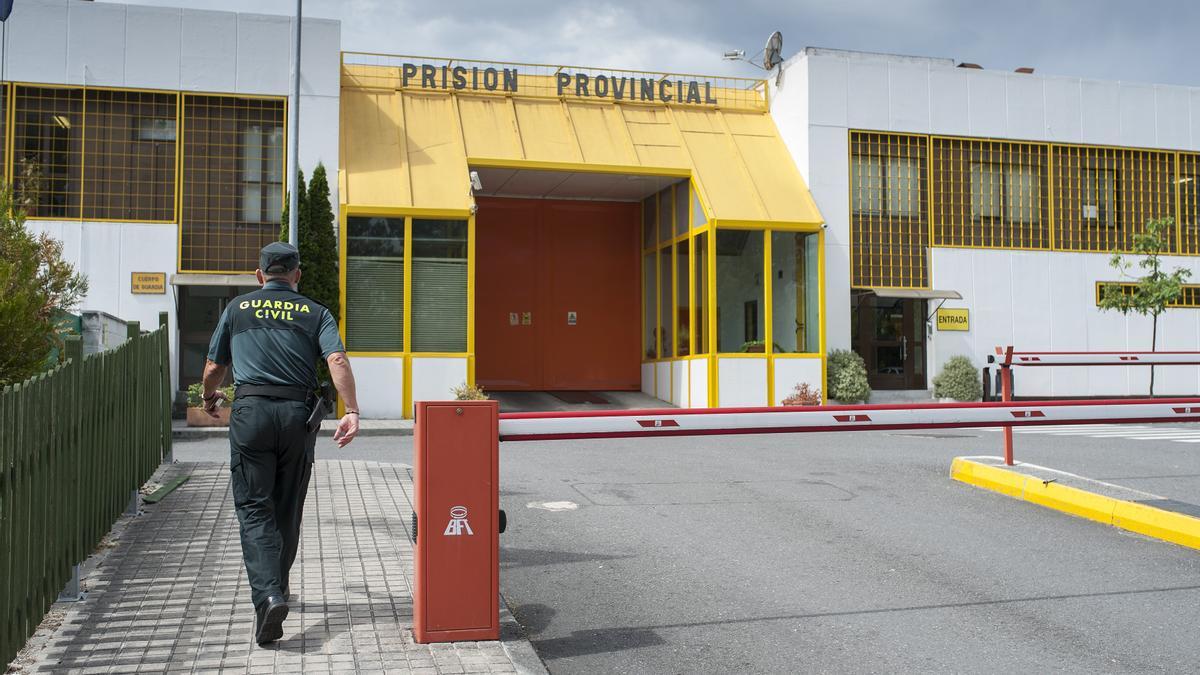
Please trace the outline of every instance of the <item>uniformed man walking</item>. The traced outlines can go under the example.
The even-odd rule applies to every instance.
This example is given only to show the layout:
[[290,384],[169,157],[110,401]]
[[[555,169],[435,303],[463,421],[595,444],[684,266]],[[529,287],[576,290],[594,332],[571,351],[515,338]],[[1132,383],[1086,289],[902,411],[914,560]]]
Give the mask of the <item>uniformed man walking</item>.
[[280,241],[262,248],[257,276],[262,289],[238,297],[225,309],[211,339],[203,380],[205,408],[213,417],[224,395],[218,388],[231,362],[236,390],[230,421],[231,485],[240,526],[242,551],[256,612],[255,641],[262,646],[282,637],[282,624],[288,613],[289,573],[297,552],[302,512],[313,464],[316,432],[325,405],[317,393],[317,359],[324,358],[346,408],[333,437],[340,448],[352,441],[360,428],[353,375],[334,319],[328,309],[296,291],[301,275],[298,249]]

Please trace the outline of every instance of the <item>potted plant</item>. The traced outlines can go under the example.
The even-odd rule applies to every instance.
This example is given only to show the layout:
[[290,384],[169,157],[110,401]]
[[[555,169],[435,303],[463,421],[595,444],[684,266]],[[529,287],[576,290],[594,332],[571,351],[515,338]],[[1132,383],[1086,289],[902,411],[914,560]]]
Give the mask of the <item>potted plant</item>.
[[188,407],[186,420],[189,427],[201,427],[228,426],[231,407],[234,397],[234,388],[230,386],[221,389],[228,398],[217,410],[217,418],[212,417],[203,410],[203,384],[195,383],[188,387],[187,394]]
[[982,385],[979,371],[967,357],[960,355],[952,357],[948,360],[939,374],[933,378],[934,388],[934,397],[943,402],[956,401],[979,401],[982,395]]
[[779,405],[786,406],[817,406],[821,405],[821,392],[819,388],[813,388],[807,383],[799,383],[793,389],[790,395],[781,401]]
[[454,396],[455,400],[465,401],[484,400],[490,400],[483,388],[477,385],[469,385],[465,382],[457,386],[452,388],[452,392]]

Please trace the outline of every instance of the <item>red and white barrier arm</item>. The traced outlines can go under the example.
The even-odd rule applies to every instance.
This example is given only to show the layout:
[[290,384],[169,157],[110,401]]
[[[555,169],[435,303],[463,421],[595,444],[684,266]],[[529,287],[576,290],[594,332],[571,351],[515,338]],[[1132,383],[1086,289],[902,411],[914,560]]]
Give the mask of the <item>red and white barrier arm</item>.
[[769,408],[670,409],[551,413],[506,413],[499,416],[500,441],[778,433],[1059,425],[1109,423],[1200,422],[1200,398],[1086,401],[995,402],[983,403],[836,406]]
[[1200,365],[1200,352],[1171,351],[1153,352],[1008,352],[997,346],[995,356],[989,356],[989,363],[1014,366],[1109,366]]

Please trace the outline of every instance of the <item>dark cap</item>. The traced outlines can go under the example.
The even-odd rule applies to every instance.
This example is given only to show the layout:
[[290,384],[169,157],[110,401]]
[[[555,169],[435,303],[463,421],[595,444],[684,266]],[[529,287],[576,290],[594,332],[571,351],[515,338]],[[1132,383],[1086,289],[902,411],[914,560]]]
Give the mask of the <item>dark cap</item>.
[[261,249],[259,267],[262,271],[270,273],[285,273],[296,269],[300,264],[299,252],[296,247],[284,242],[272,242]]

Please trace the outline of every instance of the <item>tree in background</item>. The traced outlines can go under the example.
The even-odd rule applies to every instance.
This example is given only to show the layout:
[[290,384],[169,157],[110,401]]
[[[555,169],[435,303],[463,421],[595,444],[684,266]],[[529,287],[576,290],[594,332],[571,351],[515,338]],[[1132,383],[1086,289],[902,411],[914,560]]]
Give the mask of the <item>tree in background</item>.
[[[1112,253],[1109,264],[1124,277],[1132,281],[1130,287],[1120,283],[1103,284],[1100,305],[1101,310],[1115,310],[1127,315],[1131,312],[1152,317],[1152,330],[1151,351],[1157,351],[1157,319],[1169,305],[1177,301],[1182,294],[1182,284],[1190,275],[1190,269],[1176,268],[1169,272],[1163,270],[1161,255],[1170,251],[1170,234],[1176,223],[1172,217],[1150,220],[1144,232],[1134,234],[1130,254],[1143,257],[1136,265],[1147,272],[1139,278],[1129,274],[1133,266],[1119,251]],[[1154,396],[1154,366],[1150,366],[1150,396]]]
[[[340,291],[337,244],[334,228],[334,220],[326,171],[322,164],[318,164],[312,175],[311,182],[306,185],[301,171],[298,182],[298,243],[303,271],[300,283],[300,292],[327,307],[336,318],[340,315]],[[280,241],[288,241],[288,207],[286,203],[283,212]]]
[[309,226],[308,250],[302,250],[302,260],[310,261],[305,268],[302,284],[305,294],[327,307],[335,318],[340,317],[340,282],[338,264],[338,246],[334,228],[334,216],[330,199],[330,191],[325,167],[319,163],[313,172],[307,194],[307,215]]
[[[301,245],[301,258],[304,262],[303,249],[303,241],[307,227],[306,218],[307,189],[302,169],[297,175],[298,191],[297,203],[299,212],[297,219],[299,232],[298,240]],[[290,206],[290,191],[285,194],[281,222],[279,241],[288,242],[289,238]]]
[[22,381],[42,371],[53,349],[61,346],[56,316],[75,307],[88,290],[88,280],[62,258],[62,243],[44,234],[34,234],[26,230],[24,209],[14,203],[13,194],[7,186],[0,186],[0,387]]

